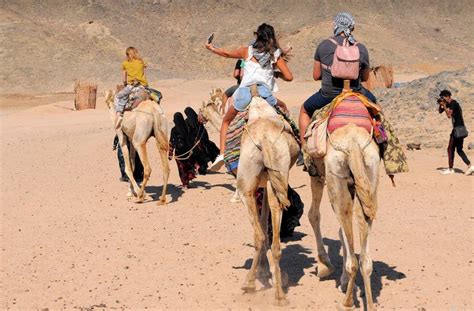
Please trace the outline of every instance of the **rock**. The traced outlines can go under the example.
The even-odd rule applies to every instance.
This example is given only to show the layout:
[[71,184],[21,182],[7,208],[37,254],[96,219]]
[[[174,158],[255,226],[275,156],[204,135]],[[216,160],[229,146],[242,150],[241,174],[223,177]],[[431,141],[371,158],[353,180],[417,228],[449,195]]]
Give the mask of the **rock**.
[[474,149],[474,143],[473,142],[469,142],[471,143],[468,143],[468,149],[470,150]]
[[421,150],[421,143],[408,143],[407,145],[407,149],[410,150]]

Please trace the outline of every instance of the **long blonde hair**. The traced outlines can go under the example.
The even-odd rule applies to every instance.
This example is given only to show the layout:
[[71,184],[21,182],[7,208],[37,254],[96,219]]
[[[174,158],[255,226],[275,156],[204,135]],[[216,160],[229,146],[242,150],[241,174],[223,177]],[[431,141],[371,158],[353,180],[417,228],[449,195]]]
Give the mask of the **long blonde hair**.
[[126,54],[128,61],[137,60],[142,61],[140,62],[145,63],[139,54],[138,50],[134,47],[131,46],[126,49]]

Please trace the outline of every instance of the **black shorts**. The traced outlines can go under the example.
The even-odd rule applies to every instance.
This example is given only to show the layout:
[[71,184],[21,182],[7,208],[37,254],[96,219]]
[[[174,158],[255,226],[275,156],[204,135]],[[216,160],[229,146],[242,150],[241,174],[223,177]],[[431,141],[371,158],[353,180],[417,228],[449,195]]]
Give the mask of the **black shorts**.
[[231,87],[230,87],[224,91],[225,94],[228,98],[232,96],[239,86],[240,85],[235,85]]

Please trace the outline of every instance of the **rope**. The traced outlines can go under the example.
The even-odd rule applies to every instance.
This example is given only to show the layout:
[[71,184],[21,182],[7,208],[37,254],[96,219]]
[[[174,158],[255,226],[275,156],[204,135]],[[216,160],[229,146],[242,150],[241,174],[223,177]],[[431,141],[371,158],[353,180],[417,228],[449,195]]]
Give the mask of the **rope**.
[[[193,150],[198,146],[201,141],[202,138],[204,134],[204,132],[203,130],[199,138],[196,142],[191,148],[191,149],[184,153],[179,155],[173,154],[173,158],[177,160],[182,160],[180,161],[188,160],[192,155]],[[184,157],[182,157],[186,155],[188,156]]]

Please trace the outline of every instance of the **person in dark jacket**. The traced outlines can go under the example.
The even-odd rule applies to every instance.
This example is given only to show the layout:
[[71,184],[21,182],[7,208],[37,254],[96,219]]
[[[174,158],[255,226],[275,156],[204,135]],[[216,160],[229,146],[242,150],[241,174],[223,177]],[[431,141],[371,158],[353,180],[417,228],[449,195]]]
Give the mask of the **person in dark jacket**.
[[[114,139],[113,146],[113,150],[117,150],[117,157],[121,174],[121,177],[118,179],[123,182],[129,182],[129,179],[125,172],[125,162],[123,156],[122,150],[119,144],[119,140],[117,134]],[[135,179],[137,183],[141,183],[143,181],[143,177],[144,173],[143,166],[139,157],[138,153],[136,153],[135,160],[135,164],[133,174]]]
[[448,118],[452,120],[453,129],[450,134],[450,137],[447,152],[448,150],[448,168],[442,171],[441,174],[454,174],[453,164],[454,166],[454,154],[456,149],[458,154],[466,165],[469,167],[464,174],[469,175],[474,172],[474,166],[472,166],[470,161],[466,155],[463,150],[463,146],[464,138],[455,137],[454,132],[456,127],[465,127],[465,125],[460,104],[455,100],[451,98],[452,93],[448,90],[444,90],[440,92],[438,102],[439,106],[438,110],[440,114],[445,112]]

